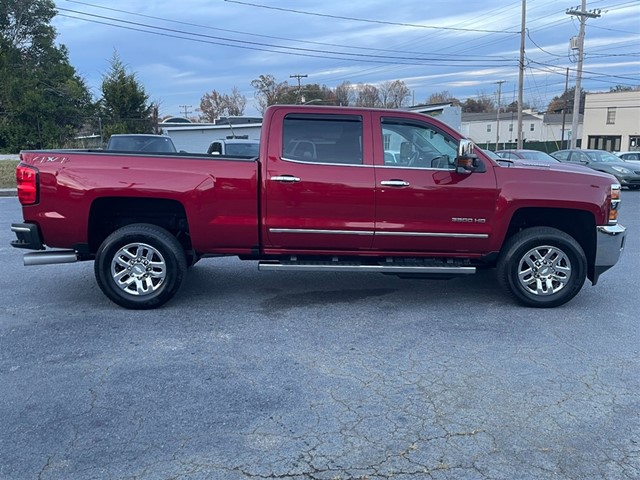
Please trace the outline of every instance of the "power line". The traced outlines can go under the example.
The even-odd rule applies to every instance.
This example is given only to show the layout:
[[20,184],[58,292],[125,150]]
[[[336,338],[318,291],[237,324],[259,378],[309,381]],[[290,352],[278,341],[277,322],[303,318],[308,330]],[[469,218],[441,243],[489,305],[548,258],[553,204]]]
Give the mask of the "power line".
[[224,0],[228,3],[232,3],[259,8],[281,11],[299,14],[345,20],[360,22],[400,26],[415,28],[442,30],[470,32],[491,33],[512,34],[517,32],[500,30],[470,29],[454,27],[444,27],[407,23],[367,19],[353,17],[343,16],[313,12],[256,4],[237,0]]
[[[401,65],[421,65],[448,66],[460,63],[475,63],[479,60],[473,59],[455,59],[420,57],[405,57],[382,55],[361,54],[276,45],[209,35],[162,27],[84,12],[62,8],[57,10],[90,17],[89,19],[61,14],[58,15],[83,20],[148,33],[153,33],[165,36],[220,45],[224,46],[276,53],[289,54],[301,56],[310,56],[318,58],[328,58],[344,60],[352,60],[362,62]],[[511,61],[507,59],[496,59],[492,61],[504,63]],[[129,27],[108,22],[117,22],[134,26]],[[141,29],[136,27],[158,30],[159,32]],[[433,62],[448,62],[443,64],[431,63]],[[93,20],[92,18],[97,18],[102,20]],[[338,57],[333,57],[329,55],[338,55]],[[185,37],[184,35],[190,36],[195,38]]]
[[[422,52],[416,52],[405,50],[399,50],[349,45],[296,39],[291,38],[260,34],[253,32],[246,32],[238,30],[227,29],[189,22],[180,21],[162,17],[143,14],[75,0],[67,0],[68,2],[104,10],[120,13],[137,17],[145,18],[210,30],[236,34],[241,35],[305,44],[343,48],[357,50],[405,54],[426,55]],[[447,57],[456,56],[477,59],[489,59],[493,58],[500,59],[504,59],[504,57],[487,55],[454,55],[446,53],[429,52],[429,55]],[[59,7],[58,10],[63,10]]]

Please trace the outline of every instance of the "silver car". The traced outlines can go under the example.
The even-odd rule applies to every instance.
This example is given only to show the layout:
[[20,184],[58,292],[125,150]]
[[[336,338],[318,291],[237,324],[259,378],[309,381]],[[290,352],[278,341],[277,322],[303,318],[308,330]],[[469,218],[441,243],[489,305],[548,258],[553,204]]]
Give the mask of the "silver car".
[[626,187],[633,190],[640,189],[640,164],[626,162],[614,154],[602,150],[580,149],[559,150],[550,155],[562,162],[584,165],[594,170],[610,174],[616,177],[621,186]]

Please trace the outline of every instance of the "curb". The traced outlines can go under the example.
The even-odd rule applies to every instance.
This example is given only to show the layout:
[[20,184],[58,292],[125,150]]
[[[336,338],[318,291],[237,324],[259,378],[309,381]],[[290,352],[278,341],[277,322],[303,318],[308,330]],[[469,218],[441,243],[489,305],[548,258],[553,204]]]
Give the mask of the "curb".
[[17,189],[15,188],[6,188],[4,189],[0,189],[0,197],[8,197],[17,196]]

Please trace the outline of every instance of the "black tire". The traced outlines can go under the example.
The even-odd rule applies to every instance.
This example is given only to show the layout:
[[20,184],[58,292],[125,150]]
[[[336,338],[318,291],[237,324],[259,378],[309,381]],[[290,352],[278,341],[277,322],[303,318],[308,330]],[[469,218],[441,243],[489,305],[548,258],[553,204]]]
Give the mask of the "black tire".
[[502,286],[513,295],[518,302],[529,307],[548,308],[559,306],[571,300],[580,290],[585,282],[587,267],[586,257],[580,244],[571,236],[557,229],[548,227],[532,227],[517,233],[505,243],[497,264],[498,279]]
[[97,251],[94,268],[97,282],[104,294],[116,304],[129,309],[151,309],[161,306],[173,297],[181,286],[187,267],[185,252],[178,240],[165,229],[149,224],[131,224],[117,230],[107,237]]

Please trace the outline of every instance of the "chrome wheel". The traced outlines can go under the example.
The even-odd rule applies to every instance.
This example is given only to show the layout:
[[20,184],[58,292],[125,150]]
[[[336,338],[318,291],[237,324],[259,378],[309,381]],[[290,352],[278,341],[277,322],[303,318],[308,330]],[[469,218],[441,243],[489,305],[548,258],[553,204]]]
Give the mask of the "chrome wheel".
[[543,245],[530,250],[520,259],[518,270],[518,279],[522,287],[528,292],[534,295],[543,296],[552,295],[559,292],[570,282],[572,273],[571,262],[567,255],[563,251],[556,247],[547,245]]
[[155,292],[164,284],[167,273],[167,266],[163,255],[153,246],[143,243],[130,243],[120,248],[115,254],[111,262],[111,275],[117,287],[129,295],[144,296]]

